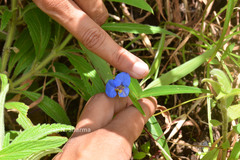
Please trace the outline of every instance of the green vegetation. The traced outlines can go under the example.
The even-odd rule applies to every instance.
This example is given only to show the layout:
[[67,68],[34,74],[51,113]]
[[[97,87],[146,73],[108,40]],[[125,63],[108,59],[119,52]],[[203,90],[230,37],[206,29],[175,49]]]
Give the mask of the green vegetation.
[[[162,157],[168,160],[182,157],[209,160],[223,159],[238,160],[240,153],[240,144],[239,140],[240,128],[240,106],[239,102],[240,94],[240,53],[240,25],[239,21],[240,13],[240,2],[236,0],[220,1],[206,1],[202,0],[190,1],[166,1],[166,4],[161,1],[139,0],[109,0],[104,2],[111,15],[102,27],[119,44],[139,57],[149,65],[150,73],[142,80],[131,79],[129,96],[137,109],[144,115],[143,111],[137,100],[144,97],[155,96],[159,104],[157,113],[149,119],[141,135],[133,147],[133,159],[158,159]],[[2,49],[2,54],[0,60],[0,80],[0,160],[9,159],[39,159],[61,151],[61,146],[66,143],[72,132],[78,116],[82,109],[71,106],[82,106],[89,98],[98,93],[105,92],[105,84],[116,75],[116,69],[87,49],[62,27],[50,18],[31,2],[24,0],[21,5],[17,0],[7,0],[7,4],[1,3],[0,8],[0,45]],[[40,113],[44,115],[45,119],[36,120],[29,117],[40,116]]]

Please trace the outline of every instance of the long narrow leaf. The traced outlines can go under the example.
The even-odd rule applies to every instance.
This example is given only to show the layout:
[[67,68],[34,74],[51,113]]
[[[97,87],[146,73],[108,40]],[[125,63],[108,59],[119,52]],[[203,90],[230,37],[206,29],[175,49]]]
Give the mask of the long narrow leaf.
[[134,6],[136,7],[150,12],[153,13],[153,11],[151,7],[147,2],[144,1],[146,0],[110,0],[108,1],[120,2],[125,3],[129,5]]
[[156,54],[154,58],[154,60],[152,64],[151,65],[150,71],[149,71],[148,75],[144,78],[140,84],[141,85],[147,81],[155,72],[156,74],[156,72],[159,67],[161,63],[162,55],[164,47],[165,39],[165,33],[163,33],[160,41],[158,47]]
[[0,74],[1,85],[0,88],[1,86],[0,95],[0,150],[2,149],[4,138],[5,133],[4,116],[4,107],[6,95],[8,91],[9,87],[8,80],[7,76],[4,74]]
[[185,94],[189,93],[188,94],[208,92],[206,91],[196,87],[185,86],[181,85],[165,85],[163,86],[155,87],[148,89],[145,90],[141,93],[140,98],[154,96],[161,96],[177,94]]
[[236,142],[233,148],[230,156],[228,160],[238,160],[240,155],[240,142]]
[[24,18],[24,20],[27,24],[33,43],[34,41],[35,52],[38,59],[41,59],[44,53],[49,41],[51,33],[51,26],[49,21],[49,17],[38,8],[34,8],[25,13]]
[[113,76],[111,71],[110,66],[107,62],[98,56],[94,54],[94,53],[90,51],[85,47],[81,44],[80,44],[84,52],[87,56],[91,62],[93,66],[105,84],[109,81],[107,80],[113,79]]
[[196,57],[181,65],[162,75],[157,79],[150,83],[146,88],[147,89],[154,87],[160,86],[163,85],[168,85],[174,82],[175,82],[193,71],[206,61],[206,59],[210,57],[213,54],[214,48],[212,48],[201,55]]
[[98,93],[104,92],[105,87],[101,79],[94,68],[82,57],[72,54],[68,54],[66,55],[71,63],[75,68],[83,81],[83,83],[86,89],[91,96],[92,96]]
[[101,26],[104,30],[110,31],[125,32],[126,32],[138,34],[142,33],[149,34],[159,34],[164,33],[170,35],[172,35],[178,37],[177,35],[158,26],[153,26],[141,24],[131,23],[106,23]]
[[[164,157],[168,160],[170,160],[170,153],[166,139],[162,130],[159,124],[154,116],[152,116],[148,121],[146,125],[148,129],[152,136],[157,142],[164,150],[162,153],[163,153]],[[159,138],[160,137],[162,138]]]
[[140,85],[139,84],[138,80],[133,78],[131,78],[131,82],[129,88],[135,96],[135,97],[139,99],[142,92],[142,89]]
[[129,96],[129,97],[133,103],[134,105],[140,112],[142,114],[145,116],[146,116],[141,106],[138,101],[137,97],[134,95],[132,91],[130,91]]

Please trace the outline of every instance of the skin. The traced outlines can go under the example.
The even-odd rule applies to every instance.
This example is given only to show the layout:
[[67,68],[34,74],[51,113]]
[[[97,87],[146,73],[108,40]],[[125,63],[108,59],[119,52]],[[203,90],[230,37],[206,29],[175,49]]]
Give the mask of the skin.
[[143,62],[143,61],[132,54],[125,49],[120,46],[102,29],[101,29],[100,25],[103,24],[108,17],[108,13],[106,8],[101,0],[33,0],[38,7],[59,23],[64,27],[77,39],[86,47],[93,52],[121,71],[124,71],[129,73],[131,77],[139,79],[144,77],[148,74],[149,70],[148,65]]
[[[54,157],[54,160],[62,160],[66,159],[79,160],[97,160],[109,160],[107,159],[121,160],[130,159],[133,143],[138,138],[142,131],[144,125],[154,112],[157,104],[156,100],[153,98],[144,98],[138,101],[146,114],[146,118],[133,106],[131,100],[128,98],[108,98],[105,93],[101,93],[94,96],[90,99],[86,105],[74,132],[72,136],[63,148],[63,152]],[[108,12],[102,1],[103,0],[33,0],[36,5],[43,11],[60,24],[67,30],[86,47],[97,55],[104,59],[119,70],[129,73],[131,77],[139,79],[144,77],[148,74],[149,70],[148,66],[143,61],[120,46],[100,27],[108,17]],[[90,129],[90,132],[84,132],[83,129]]]
[[[140,135],[144,126],[148,119],[154,114],[157,104],[156,99],[152,98],[145,98],[138,100],[143,109],[147,117],[145,117],[132,105],[131,101],[128,97],[124,98],[114,97],[116,98],[111,98],[107,97],[105,93],[101,93],[92,97],[87,103],[81,115],[80,119],[72,136],[64,147],[62,152],[55,156],[54,160],[74,159],[83,160],[108,160],[112,159],[117,160],[127,160],[131,158],[132,146],[134,142]],[[84,132],[83,129],[92,130],[89,132]]]

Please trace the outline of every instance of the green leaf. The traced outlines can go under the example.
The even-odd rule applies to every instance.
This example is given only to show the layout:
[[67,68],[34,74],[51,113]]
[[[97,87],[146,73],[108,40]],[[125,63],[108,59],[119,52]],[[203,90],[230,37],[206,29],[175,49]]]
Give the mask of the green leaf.
[[218,148],[214,148],[214,149],[208,152],[207,153],[201,160],[217,160],[218,152],[219,154],[219,149]]
[[1,25],[0,30],[2,30],[3,31],[6,27],[8,24],[8,23],[10,20],[12,16],[12,12],[10,10],[6,9],[3,13],[1,19]]
[[87,91],[83,82],[81,79],[70,75],[59,72],[50,72],[45,75],[55,77],[59,79],[65,83],[70,87],[73,89],[87,101],[91,96]]
[[66,55],[71,63],[75,68],[83,81],[83,83],[89,95],[92,96],[98,93],[104,92],[105,88],[105,87],[101,79],[97,73],[87,61],[82,57],[72,54],[70,54],[70,53]]
[[233,50],[235,46],[235,43],[232,43],[229,45],[228,46],[224,52],[221,57],[221,60],[223,60],[232,53]]
[[[163,148],[165,152],[162,152],[166,160],[170,160],[169,157],[170,157],[170,153],[166,139],[162,130],[159,124],[154,116],[152,116],[148,121],[146,125],[149,131],[154,139],[158,141],[156,142]],[[160,137],[162,138],[159,138]],[[169,155],[166,155],[167,154]]]
[[234,120],[240,117],[240,104],[236,104],[238,105],[233,105],[228,107],[227,110],[227,112],[229,120],[230,121]]
[[147,81],[151,76],[157,72],[159,68],[161,63],[162,55],[164,47],[165,39],[165,33],[163,33],[161,37],[161,39],[158,45],[158,48],[155,56],[154,59],[153,64],[152,62],[150,70],[148,74],[145,78],[144,78],[140,84],[141,85]]
[[33,127],[27,129],[20,133],[14,140],[10,145],[11,145],[25,141],[38,140],[45,137],[46,136],[50,134],[55,133],[69,131],[73,131],[74,129],[74,127],[69,125],[59,124],[45,124],[41,125],[37,125]]
[[213,80],[209,78],[204,78],[202,81],[202,83],[207,82],[210,84],[211,84],[212,88],[213,88],[217,95],[219,95],[219,94],[221,91],[221,86],[219,82],[218,84],[218,82]]
[[35,50],[36,55],[39,61],[41,59],[44,53],[49,41],[51,33],[51,27],[49,19],[49,17],[38,8],[33,8],[25,13],[24,17],[24,21],[25,21],[30,32],[31,37],[34,44]]
[[233,148],[230,156],[228,160],[238,160],[240,155],[240,142],[236,142]]
[[3,148],[6,148],[10,143],[12,141],[21,133],[18,131],[8,131],[5,135],[4,139],[4,143]]
[[5,132],[4,121],[4,107],[6,95],[9,89],[8,79],[6,75],[4,74],[0,74],[1,85],[0,88],[1,86],[0,95],[0,150],[1,150],[3,145]]
[[[48,115],[54,120],[59,123],[67,124],[71,124],[69,119],[66,113],[58,103],[46,96],[44,96],[43,100],[37,105]],[[21,91],[22,95],[23,94],[33,101],[35,101],[39,99],[40,96],[41,98],[41,94],[27,91]]]
[[140,104],[139,103],[137,98],[131,90],[130,89],[129,97],[133,103],[133,104],[140,112],[142,114],[145,116],[146,116]]
[[[15,42],[14,45],[19,51],[18,53],[12,53],[10,56],[10,58],[8,64],[8,72],[11,73],[14,67],[14,73],[12,77],[17,77],[19,73],[25,69],[26,67],[30,66],[34,59],[35,58],[34,49],[31,37],[28,30],[26,29],[24,29],[21,33],[20,35]],[[15,67],[17,63],[19,64],[17,65],[19,66]]]
[[19,112],[18,114],[18,118],[16,120],[18,123],[19,124],[25,129],[32,127],[33,125],[31,121],[27,116],[27,114],[29,107],[23,103],[19,102],[9,102],[5,104],[5,108],[10,109],[14,109],[18,111]]
[[48,155],[60,152],[62,152],[62,150],[58,148],[50,148],[52,149],[43,150],[45,151],[36,152],[32,154],[28,157],[23,160],[39,160],[44,157]]
[[153,13],[153,11],[151,7],[150,5],[149,7],[149,4],[143,0],[110,0],[108,1],[120,2],[125,3],[132,6],[145,10],[150,12]]
[[141,150],[146,153],[149,153],[150,149],[150,141],[149,141],[144,144],[140,146]]
[[149,88],[151,89],[146,89],[141,93],[140,98],[154,96],[162,96],[176,94],[184,94],[197,93],[201,93],[205,92],[205,91],[199,88],[195,87],[179,85],[162,85],[164,86],[155,87]]
[[47,137],[43,139],[39,140],[22,141],[11,145],[11,144],[7,147],[0,151],[0,160],[6,160],[6,159],[10,160],[21,159],[31,155],[31,154],[42,151],[50,149],[59,147],[63,144],[69,139],[62,137],[50,136],[52,137]]
[[134,93],[134,96],[138,99],[139,99],[142,92],[142,89],[140,85],[139,84],[138,80],[133,78],[131,78],[131,82],[129,86],[130,92],[131,90],[133,95]]
[[238,125],[233,126],[233,130],[238,134],[240,134],[240,124],[236,124]]
[[81,44],[80,45],[84,52],[87,56],[91,62],[97,72],[105,84],[109,81],[107,80],[113,79],[113,76],[111,71],[110,66],[107,62],[92,52],[90,51],[85,47]]
[[7,147],[10,143],[10,132],[7,132],[5,135],[2,148],[3,148]]
[[225,93],[230,93],[232,89],[230,81],[226,74],[221,70],[219,69],[214,69],[210,71],[210,74],[216,77],[217,77],[219,84],[220,82],[221,87],[221,91],[223,91]]
[[162,75],[158,78],[149,84],[146,88],[147,89],[154,87],[160,86],[163,85],[168,85],[174,82],[175,82],[193,71],[206,61],[206,59],[210,57],[212,54],[214,50],[214,48],[212,48],[201,55],[194,58],[177,67],[166,73]]
[[230,146],[230,142],[228,140],[221,145],[223,149],[228,149]]
[[144,152],[135,152],[133,156],[134,159],[140,159],[140,160],[144,158],[145,156],[146,158],[146,153]]
[[217,120],[213,119],[211,119],[210,122],[213,126],[218,126],[223,124]]
[[177,35],[158,26],[153,26],[141,24],[131,23],[106,23],[101,26],[104,30],[110,31],[125,32],[137,34],[143,33],[148,34],[160,34],[162,33],[175,36],[178,37]]

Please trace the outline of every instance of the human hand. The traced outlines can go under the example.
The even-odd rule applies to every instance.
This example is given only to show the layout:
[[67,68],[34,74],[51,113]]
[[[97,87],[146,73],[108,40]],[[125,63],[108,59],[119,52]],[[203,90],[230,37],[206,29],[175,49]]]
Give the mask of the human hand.
[[102,0],[33,0],[38,7],[59,23],[64,27],[87,48],[108,62],[119,70],[129,73],[131,77],[140,79],[144,77],[148,74],[149,70],[148,66],[141,60],[123,48],[113,41],[111,37],[99,26],[104,23],[108,16],[108,12],[103,3]]
[[[142,131],[144,125],[147,121],[152,115],[155,111],[157,104],[156,100],[153,98],[145,98],[138,100],[143,109],[147,117],[145,117],[133,106],[131,101],[129,97],[123,98],[116,97],[112,98],[107,97],[103,92],[92,97],[87,103],[81,115],[80,119],[72,136],[67,143],[63,148],[63,152],[54,157],[54,160],[69,160],[67,159],[76,160],[74,159],[83,160],[111,160],[128,160],[131,158],[131,154],[132,148],[134,141],[138,138]],[[91,132],[86,133],[87,130],[91,130]]]

